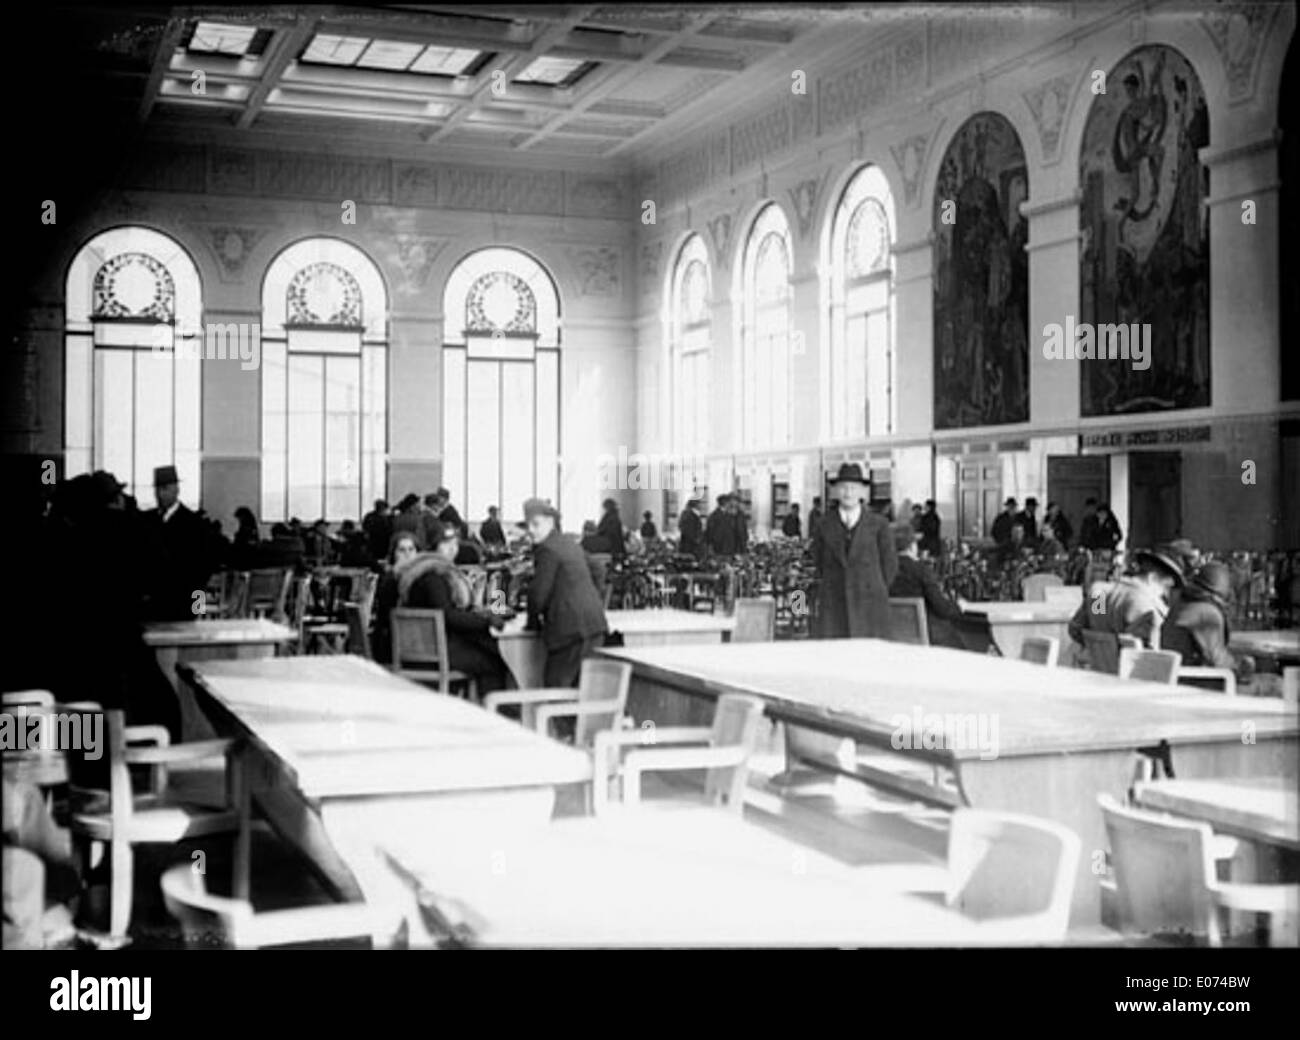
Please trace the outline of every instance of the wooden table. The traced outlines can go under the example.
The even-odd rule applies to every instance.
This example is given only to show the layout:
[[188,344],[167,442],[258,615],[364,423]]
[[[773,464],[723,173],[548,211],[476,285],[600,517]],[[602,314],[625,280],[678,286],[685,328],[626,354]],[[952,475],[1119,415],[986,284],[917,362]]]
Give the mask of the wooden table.
[[[606,612],[609,631],[622,633],[626,646],[633,647],[691,644],[717,644],[726,640],[734,628],[735,617],[673,609],[648,609],[644,610],[612,610]],[[521,688],[543,687],[546,652],[538,632],[525,630],[526,618],[521,613],[496,632],[499,649]]]
[[160,668],[176,690],[181,712],[182,738],[187,741],[212,738],[214,734],[206,718],[198,708],[188,687],[180,681],[176,669],[179,662],[236,659],[261,659],[274,657],[280,647],[297,639],[292,629],[269,620],[254,618],[152,623],[145,625],[145,644],[153,648]]
[[608,817],[564,819],[544,826],[468,842],[434,846],[409,831],[383,846],[388,855],[471,926],[476,944],[508,947],[973,945],[985,940],[978,924],[936,902],[871,883],[870,868],[860,871],[715,809],[628,809]]
[[1208,822],[1216,832],[1230,834],[1258,843],[1300,852],[1300,797],[1294,777],[1223,777],[1200,780],[1175,779],[1138,784],[1135,789],[1136,800],[1140,806]]
[[[1099,922],[1099,890],[1091,870],[1092,855],[1107,846],[1096,795],[1106,791],[1121,801],[1133,779],[1137,749],[1168,742],[1176,777],[1187,778],[1226,776],[1297,776],[1299,722],[1295,708],[1273,700],[1228,697],[1187,687],[1171,687],[1071,669],[1046,669],[1032,664],[942,648],[912,646],[876,640],[838,640],[655,649],[610,648],[601,652],[635,666],[628,711],[639,724],[651,719],[656,725],[707,724],[719,693],[755,693],[767,701],[767,714],[775,719],[912,759],[913,764],[952,771],[952,804],[1028,813],[1064,823],[1081,836],[1082,855],[1071,920],[1080,926]],[[922,728],[947,716],[962,727],[914,749],[896,749],[892,741],[919,717]],[[843,771],[865,780],[867,771],[852,765]]]
[[968,618],[988,621],[995,642],[1004,657],[1019,659],[1024,638],[1028,636],[1038,636],[1058,639],[1061,645],[1062,663],[1070,662],[1072,643],[1068,634],[1068,623],[1077,611],[1077,605],[1064,603],[1006,601],[966,602],[964,612]]
[[1273,630],[1235,631],[1230,635],[1229,646],[1231,650],[1250,655],[1278,669],[1288,666],[1300,665],[1300,629],[1279,629]]
[[415,911],[409,895],[374,856],[375,841],[408,831],[457,839],[458,834],[549,820],[556,785],[589,781],[592,767],[586,753],[544,738],[474,704],[415,685],[370,662],[350,655],[184,663],[179,668],[220,735],[245,738],[252,796],[277,831],[305,855],[334,894],[346,900],[364,899],[391,911],[388,927],[375,934],[381,942]]

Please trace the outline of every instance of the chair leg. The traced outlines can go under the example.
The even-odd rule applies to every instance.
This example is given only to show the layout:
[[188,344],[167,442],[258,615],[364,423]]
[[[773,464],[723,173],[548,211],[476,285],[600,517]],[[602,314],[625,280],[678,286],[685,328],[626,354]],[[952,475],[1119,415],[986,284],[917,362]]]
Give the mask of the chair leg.
[[120,839],[115,839],[110,842],[110,934],[116,937],[127,937],[133,902],[133,852],[130,842]]

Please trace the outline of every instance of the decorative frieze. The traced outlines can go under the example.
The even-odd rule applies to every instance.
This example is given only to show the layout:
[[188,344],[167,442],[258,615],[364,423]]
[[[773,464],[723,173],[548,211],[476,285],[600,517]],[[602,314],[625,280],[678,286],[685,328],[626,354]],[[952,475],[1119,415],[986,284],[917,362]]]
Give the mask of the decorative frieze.
[[820,177],[813,177],[802,181],[787,191],[796,216],[800,237],[805,239],[812,229],[818,202],[827,174],[823,173]]
[[237,282],[241,280],[245,265],[254,247],[266,233],[265,229],[230,225],[212,225],[204,229],[205,240],[217,261],[222,280],[226,282]]
[[569,176],[567,180],[566,189],[567,201],[566,212],[573,215],[619,218],[626,218],[630,211],[619,180],[612,177],[582,176]]
[[731,127],[731,156],[733,173],[740,171],[769,155],[789,146],[791,140],[789,108],[782,102],[767,110]]
[[821,127],[823,133],[856,119],[887,101],[894,90],[894,51],[886,47],[838,74],[821,80],[819,84]]
[[1070,108],[1075,77],[1071,75],[1062,75],[1051,79],[1026,92],[1022,96],[1032,115],[1038,133],[1044,163],[1052,163],[1059,159],[1059,149],[1063,127]]
[[714,251],[715,263],[721,269],[729,267],[731,242],[733,231],[733,215],[729,213],[723,213],[707,221],[707,227]]
[[617,296],[620,290],[621,278],[621,255],[618,249],[604,246],[590,247],[573,247],[567,250],[567,255],[575,273],[575,279],[580,293],[585,296]]
[[1213,42],[1223,64],[1231,103],[1238,103],[1253,97],[1255,90],[1256,72],[1265,37],[1281,6],[1274,4],[1222,3],[1200,17],[1201,24]]

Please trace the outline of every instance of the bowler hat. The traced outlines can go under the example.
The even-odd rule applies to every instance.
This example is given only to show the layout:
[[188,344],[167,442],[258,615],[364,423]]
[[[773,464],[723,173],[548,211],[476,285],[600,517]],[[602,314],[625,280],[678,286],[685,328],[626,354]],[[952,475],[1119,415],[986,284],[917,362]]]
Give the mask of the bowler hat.
[[128,486],[120,481],[111,473],[103,470],[99,470],[90,475],[90,485],[106,502],[111,502]]
[[829,481],[832,485],[844,482],[853,482],[866,485],[870,483],[869,479],[865,477],[860,466],[855,463],[842,463],[836,476]]
[[533,497],[526,500],[523,505],[524,517],[526,521],[537,515],[543,515],[558,518],[560,514],[550,502],[551,501]]
[[167,465],[154,468],[154,487],[159,487],[179,483],[179,477],[176,469],[174,465]]
[[1136,550],[1132,555],[1133,563],[1139,567],[1154,567],[1165,572],[1174,578],[1176,586],[1181,586],[1185,583],[1182,568],[1175,558],[1161,550]]
[[1180,537],[1158,548],[1179,561],[1184,570],[1190,569],[1196,556],[1196,551],[1192,541]]

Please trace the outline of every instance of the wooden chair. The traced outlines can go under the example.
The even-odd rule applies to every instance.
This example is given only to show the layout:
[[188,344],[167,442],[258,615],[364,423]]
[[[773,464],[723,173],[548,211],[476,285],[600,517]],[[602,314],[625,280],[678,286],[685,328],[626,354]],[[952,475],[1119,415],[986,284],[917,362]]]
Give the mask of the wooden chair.
[[[110,934],[124,938],[129,927],[133,895],[133,845],[145,843],[171,843],[218,834],[235,832],[233,892],[240,897],[247,895],[249,870],[248,795],[237,745],[226,739],[171,745],[166,729],[158,726],[127,727],[120,710],[103,711],[105,748],[99,759],[91,760],[81,753],[67,754],[71,811],[69,823],[74,849],[80,854],[84,874],[92,864],[92,850],[97,844],[107,846],[110,869]],[[167,777],[167,766],[208,761],[225,757],[226,808],[214,810],[194,806],[180,798]],[[129,766],[151,766],[149,792],[137,795],[133,792]]]
[[1055,668],[1059,660],[1060,640],[1053,637],[1027,636],[1022,640],[1020,659],[1026,661]]
[[1081,841],[1072,830],[1052,821],[1027,815],[958,807],[951,816],[946,870],[937,876],[933,872],[917,870],[917,884],[902,883],[903,889],[942,892],[945,904],[982,923],[981,930],[1004,945],[1062,944],[1066,936],[1081,850]]
[[1223,945],[1224,929],[1219,915],[1226,910],[1270,915],[1270,946],[1296,946],[1300,911],[1300,885],[1254,884],[1219,881],[1216,874],[1213,833],[1208,823],[1180,819],[1120,805],[1106,793],[1098,797],[1109,841],[1113,880],[1102,883],[1112,893],[1121,931],[1149,936],[1167,935],[1204,942],[1215,947]]
[[534,725],[538,733],[549,736],[551,720],[561,717],[575,717],[575,746],[592,748],[596,734],[604,730],[623,728],[626,705],[633,669],[630,663],[599,658],[587,658],[582,661],[578,688],[572,690],[556,689],[499,691],[486,695],[483,705],[486,710],[497,711],[507,704],[533,708]]
[[[643,730],[606,730],[595,735],[593,792],[596,815],[609,811],[610,782],[621,778],[623,805],[639,805],[643,772],[705,769],[704,796],[708,804],[721,806],[738,815],[743,813],[744,794],[748,778],[748,762],[756,741],[764,709],[763,701],[756,697],[723,693],[718,699],[712,727],[659,727]],[[629,745],[636,748],[622,753]]]
[[1021,600],[1027,602],[1046,602],[1046,593],[1048,587],[1061,587],[1065,584],[1058,575],[1048,573],[1030,575],[1023,580],[1021,590]]
[[1125,648],[1119,651],[1118,672],[1119,677],[1174,685],[1182,657],[1175,651]]
[[1134,637],[1107,632],[1084,629],[1082,633],[1084,645],[1083,662],[1088,670],[1114,675],[1119,675],[1119,656],[1121,648],[1130,649],[1141,649],[1140,641]]
[[345,603],[343,608],[347,627],[346,652],[372,660],[372,655],[370,639],[373,605],[378,583],[378,576],[371,571],[362,581],[358,591],[359,599],[354,602]]
[[928,629],[924,598],[890,598],[889,603],[891,627],[891,639],[898,642],[929,646]]
[[288,568],[265,568],[252,570],[249,574],[246,615],[252,617],[269,617],[273,620],[283,622],[287,620],[286,608],[293,572]]
[[462,688],[471,699],[477,698],[477,685],[474,677],[450,667],[444,612],[436,609],[395,608],[391,614],[392,661],[391,670],[400,675],[425,684],[435,683],[439,692],[450,695],[453,684]]
[[1180,664],[1177,668],[1174,681],[1180,685],[1186,685],[1204,689],[1215,689],[1229,696],[1236,696],[1237,692],[1236,675],[1232,669],[1200,666],[1184,666]]
[[735,625],[730,636],[731,643],[760,642],[772,642],[775,638],[776,600],[768,598],[737,598],[735,606]]
[[307,654],[324,646],[329,653],[341,653],[349,632],[347,624],[333,621],[326,616],[308,614],[311,597],[311,576],[305,576],[296,580],[293,604],[293,626],[297,634],[296,653]]
[[331,904],[274,911],[255,912],[250,901],[207,894],[202,876],[189,865],[182,864],[168,869],[160,879],[166,909],[182,924],[187,945],[198,948],[257,948],[294,943],[318,942],[353,937],[370,937],[377,926],[377,915],[364,903]]
[[1059,603],[1068,604],[1076,608],[1082,604],[1084,593],[1083,587],[1078,585],[1049,585],[1043,587],[1043,600],[1048,603]]

